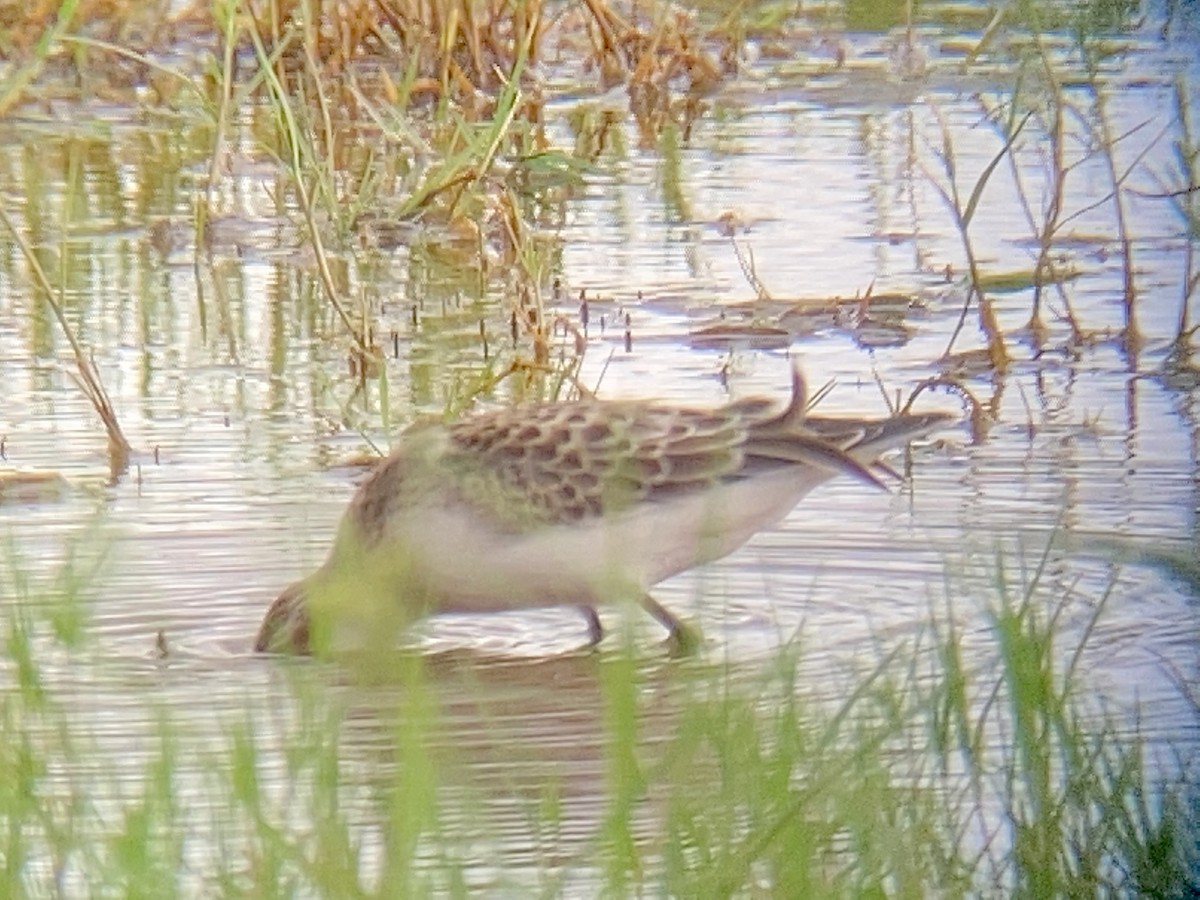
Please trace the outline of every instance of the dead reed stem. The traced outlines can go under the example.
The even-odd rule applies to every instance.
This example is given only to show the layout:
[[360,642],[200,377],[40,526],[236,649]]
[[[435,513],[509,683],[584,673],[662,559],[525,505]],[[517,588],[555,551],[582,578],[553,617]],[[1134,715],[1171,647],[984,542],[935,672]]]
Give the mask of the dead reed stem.
[[132,448],[122,431],[114,409],[94,364],[74,334],[57,298],[57,294],[34,251],[4,208],[0,206],[0,216],[26,259],[34,284],[52,311],[72,349],[78,372],[76,381],[102,421],[107,433],[110,467],[114,478],[127,470]]

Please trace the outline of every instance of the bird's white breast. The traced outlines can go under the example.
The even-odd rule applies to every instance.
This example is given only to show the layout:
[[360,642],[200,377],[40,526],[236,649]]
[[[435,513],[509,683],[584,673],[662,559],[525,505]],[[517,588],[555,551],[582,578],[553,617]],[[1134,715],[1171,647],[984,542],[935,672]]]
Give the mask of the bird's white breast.
[[519,534],[496,531],[473,516],[468,504],[418,509],[402,523],[392,523],[388,539],[408,548],[416,576],[427,589],[430,602],[441,611],[488,611],[577,603],[599,603],[641,593],[666,578],[731,553],[759,531],[780,521],[807,492],[830,476],[823,471],[804,467],[791,467],[719,485],[708,490],[683,493],[666,500],[642,503],[621,513],[570,524],[547,526]]

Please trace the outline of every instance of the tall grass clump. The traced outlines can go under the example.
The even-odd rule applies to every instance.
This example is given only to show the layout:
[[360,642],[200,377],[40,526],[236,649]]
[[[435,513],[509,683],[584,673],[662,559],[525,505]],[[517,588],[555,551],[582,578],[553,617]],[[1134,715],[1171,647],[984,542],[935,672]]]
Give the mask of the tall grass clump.
[[986,646],[969,649],[952,609],[933,613],[918,645],[873,649],[878,662],[848,680],[834,701],[818,701],[802,678],[803,648],[786,648],[756,691],[718,679],[697,687],[697,702],[687,704],[661,770],[668,799],[660,885],[669,895],[731,897],[761,890],[788,896],[944,896],[1002,894],[1035,897],[1116,895],[1178,897],[1196,889],[1200,865],[1194,809],[1198,798],[1194,755],[1152,760],[1135,722],[1111,717],[1086,683],[1081,659],[1107,598],[1099,598],[1092,619],[1068,634],[1061,620],[1063,608],[1040,583],[1045,559],[1018,585],[1008,582],[1009,561],[1000,559],[987,615]]
[[775,896],[920,896],[927,885],[939,885],[953,896],[969,886],[970,867],[957,855],[941,795],[922,775],[924,764],[917,742],[918,698],[898,654],[888,654],[844,684],[846,691],[835,701],[815,698],[801,673],[802,650],[786,648],[773,667],[752,685],[715,680],[704,686],[695,703],[688,704],[663,767],[674,783],[669,795],[661,881],[667,893],[680,896],[711,897],[741,896],[765,890]]
[[[382,310],[395,299],[370,269],[392,265],[400,242],[418,270],[423,265],[456,281],[445,293],[455,306],[477,300],[480,355],[495,371],[554,381],[574,374],[573,359],[561,364],[552,358],[553,324],[540,301],[553,276],[558,240],[537,221],[540,216],[561,220],[559,191],[544,185],[546,172],[562,171],[568,188],[578,169],[570,155],[549,148],[544,132],[541,93],[527,72],[542,51],[546,25],[540,0],[511,4],[233,3],[196,4],[149,23],[144,8],[98,0],[64,3],[52,19],[41,4],[0,17],[12,26],[0,42],[17,62],[16,77],[0,93],[0,112],[36,107],[43,93],[58,88],[87,108],[79,83],[124,103],[174,132],[184,131],[188,148],[209,147],[207,166],[191,159],[164,180],[186,184],[192,192],[197,319],[206,340],[211,320],[236,362],[237,264],[228,257],[219,229],[243,217],[245,179],[230,162],[246,156],[275,166],[262,180],[281,216],[293,218],[304,255],[312,258],[311,286],[321,301],[315,327],[347,357],[357,400],[374,378],[386,395],[385,348],[400,356],[399,321]],[[109,434],[114,472],[122,472],[131,452],[96,370],[55,308],[76,356],[81,382]],[[38,236],[28,234],[54,200],[51,192],[28,191],[22,209],[0,211],[16,240],[41,254]],[[605,34],[641,34],[599,5],[584,18],[605,23]],[[54,268],[46,279],[34,259],[29,264],[50,304],[57,303]],[[582,48],[602,39],[594,29],[571,36]],[[423,293],[414,300],[413,330],[422,326],[414,310],[426,300]],[[512,322],[513,349],[502,339]],[[681,48],[688,37],[671,28]],[[643,47],[646,59],[661,58]]]
[[[1018,585],[1008,582],[1010,562],[998,559],[983,647],[968,646],[959,610],[934,610],[921,636],[897,646],[867,648],[853,671],[826,672],[823,683],[813,683],[802,641],[782,649],[773,664],[756,673],[700,666],[676,672],[681,700],[668,739],[649,752],[636,736],[647,720],[632,712],[640,688],[635,668],[619,661],[605,667],[610,777],[607,816],[601,833],[607,885],[619,895],[634,892],[693,897],[812,896],[1187,896],[1200,872],[1194,811],[1197,795],[1195,761],[1153,759],[1134,722],[1110,716],[1086,682],[1081,660],[1107,599],[1099,597],[1091,621],[1066,629],[1061,606],[1041,584],[1043,559]],[[638,814],[654,805],[654,826],[638,839]]]
[[[1096,674],[1082,664],[1093,634],[1110,601],[1112,587],[1095,599],[1087,621],[1066,628],[1064,622],[1068,599],[1054,596],[1042,580],[1050,560],[1050,546],[1031,569],[1020,559],[996,558],[992,597],[985,610],[989,636],[985,654],[972,668],[966,661],[961,629],[950,612],[931,618],[937,659],[927,703],[934,750],[944,771],[962,773],[957,779],[970,799],[955,823],[964,837],[974,834],[976,876],[1019,896],[1094,896],[1109,893],[1142,896],[1181,896],[1196,886],[1198,833],[1187,807],[1195,803],[1198,773],[1193,762],[1147,758],[1136,715],[1118,719],[1086,680]],[[1010,579],[1013,568],[1022,574],[1014,584]]]

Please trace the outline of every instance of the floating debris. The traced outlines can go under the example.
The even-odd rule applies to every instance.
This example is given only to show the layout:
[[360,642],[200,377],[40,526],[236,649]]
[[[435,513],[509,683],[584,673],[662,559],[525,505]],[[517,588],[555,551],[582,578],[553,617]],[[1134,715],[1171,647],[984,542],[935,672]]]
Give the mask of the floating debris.
[[913,330],[898,317],[865,317],[858,322],[852,333],[856,344],[863,349],[875,349],[904,346],[911,338]]
[[802,302],[790,307],[778,316],[777,323],[780,328],[795,336],[812,334],[825,329],[836,327],[839,323],[839,304],[845,301],[818,300]]
[[1013,293],[1029,289],[1039,285],[1059,284],[1080,277],[1080,272],[1070,265],[1045,267],[1039,272],[1034,269],[1026,269],[1003,272],[980,273],[978,286],[982,290],[994,293]]
[[67,493],[70,486],[67,480],[58,472],[37,471],[0,470],[0,505],[8,503],[22,504],[27,503],[52,502],[62,499]]
[[713,223],[721,235],[725,237],[734,237],[737,233],[748,231],[749,227],[748,223],[738,211],[728,210],[721,213]]
[[691,346],[699,348],[710,348],[734,344],[755,349],[778,349],[785,348],[790,344],[791,334],[787,329],[776,326],[753,323],[722,322],[693,330],[689,335]]
[[944,378],[969,378],[988,374],[996,368],[989,350],[985,347],[973,349],[945,356],[939,361],[942,367],[941,373]]

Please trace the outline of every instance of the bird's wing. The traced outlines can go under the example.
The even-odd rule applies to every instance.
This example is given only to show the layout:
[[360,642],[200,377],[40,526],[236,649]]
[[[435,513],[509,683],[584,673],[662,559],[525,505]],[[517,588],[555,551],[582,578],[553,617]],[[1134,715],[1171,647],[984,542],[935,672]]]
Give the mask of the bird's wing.
[[369,541],[383,534],[391,517],[425,505],[463,504],[472,514],[502,531],[523,532],[552,524],[588,521],[630,508],[635,504],[658,502],[733,480],[755,477],[789,467],[818,470],[828,477],[845,473],[874,486],[883,485],[870,468],[879,453],[945,421],[945,416],[898,416],[876,420],[809,417],[804,381],[796,370],[790,402],[783,408],[760,398],[741,399],[717,409],[700,409],[649,402],[585,400],[499,409],[481,413],[447,426],[422,426],[410,430],[398,448],[358,491],[349,518],[356,532]]
[[486,412],[449,427],[450,445],[445,461],[461,490],[512,529],[542,524],[583,521],[680,492],[700,490],[741,470],[748,431],[742,417],[719,410],[701,410],[637,402],[589,400]]

